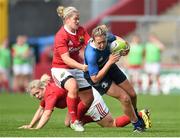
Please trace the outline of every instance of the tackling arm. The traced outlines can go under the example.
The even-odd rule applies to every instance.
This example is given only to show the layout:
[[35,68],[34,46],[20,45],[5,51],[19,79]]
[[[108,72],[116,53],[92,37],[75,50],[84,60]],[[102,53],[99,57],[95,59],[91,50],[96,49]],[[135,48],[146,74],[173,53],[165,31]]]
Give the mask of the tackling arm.
[[75,68],[79,69],[83,71],[87,71],[87,65],[86,65],[79,63],[73,59],[69,56],[69,53],[65,53],[61,55],[62,58],[65,63],[69,66],[73,68]]

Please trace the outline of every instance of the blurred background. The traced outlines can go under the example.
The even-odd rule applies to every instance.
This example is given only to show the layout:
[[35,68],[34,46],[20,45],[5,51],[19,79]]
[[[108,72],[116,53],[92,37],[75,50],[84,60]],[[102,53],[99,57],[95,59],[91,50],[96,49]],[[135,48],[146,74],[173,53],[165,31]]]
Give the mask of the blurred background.
[[[130,80],[139,94],[151,94],[155,95],[162,94],[167,94],[180,93],[180,38],[180,0],[98,0],[0,0],[0,81],[0,91],[19,92],[24,92],[26,86],[29,81],[36,78],[40,78],[42,74],[46,73],[50,74],[51,62],[53,53],[52,52],[54,37],[54,35],[63,24],[61,20],[57,17],[56,9],[59,5],[68,6],[75,6],[80,12],[80,23],[87,29],[90,35],[93,28],[100,24],[106,24],[112,33],[121,37],[127,41],[132,45],[132,53],[122,59],[118,64],[128,76]],[[15,66],[19,63],[23,63],[24,65],[21,69]],[[142,49],[134,48],[133,45],[140,45]],[[21,59],[17,59],[18,52],[22,54]],[[133,56],[137,57],[141,55],[140,59],[134,60]],[[151,50],[147,52],[149,44]],[[24,48],[17,48],[21,45]],[[152,62],[156,62],[155,63],[151,66]],[[139,63],[133,63],[137,61]]]

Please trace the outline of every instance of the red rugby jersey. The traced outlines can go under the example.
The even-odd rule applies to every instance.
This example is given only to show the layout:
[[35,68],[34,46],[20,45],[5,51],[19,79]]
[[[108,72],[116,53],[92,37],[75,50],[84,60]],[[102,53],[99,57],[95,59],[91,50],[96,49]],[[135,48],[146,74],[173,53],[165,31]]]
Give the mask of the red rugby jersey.
[[49,83],[46,87],[45,94],[43,100],[41,100],[40,105],[46,110],[53,110],[54,108],[55,107],[63,109],[67,107],[66,100],[67,95],[67,91],[55,85],[55,83]]
[[53,52],[54,50],[52,65],[52,67],[61,68],[72,68],[65,64],[61,57],[62,54],[69,52],[71,58],[79,62],[80,63],[82,63],[82,60],[79,55],[79,51],[81,48],[86,46],[88,41],[90,38],[89,34],[85,30],[84,28],[80,26],[76,32],[76,34],[72,34],[68,32],[67,31],[64,27],[64,26],[56,33],[55,37],[54,48]]

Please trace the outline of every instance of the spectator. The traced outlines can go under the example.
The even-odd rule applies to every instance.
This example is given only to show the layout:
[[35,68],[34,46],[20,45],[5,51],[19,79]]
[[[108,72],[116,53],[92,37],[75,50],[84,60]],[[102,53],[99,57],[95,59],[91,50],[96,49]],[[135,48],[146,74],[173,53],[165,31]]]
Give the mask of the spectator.
[[8,47],[8,39],[6,39],[0,47],[0,91],[5,91],[10,92],[9,78],[11,63],[11,58],[10,51]]
[[148,77],[148,86],[147,90],[149,93],[152,89],[153,84],[157,84],[157,88],[153,89],[156,92],[161,92],[161,88],[160,81],[159,76],[160,78],[161,61],[161,53],[164,49],[165,48],[163,44],[154,34],[150,34],[149,37],[149,38],[145,45],[145,72],[147,73]]
[[136,90],[136,91],[140,93],[141,91],[142,93],[142,80],[141,75],[143,67],[144,57],[144,47],[142,43],[140,42],[140,38],[137,34],[133,35],[130,43],[130,48],[131,46],[129,54],[128,53],[127,58],[128,72],[129,78],[132,84]]
[[24,91],[28,84],[31,79],[32,75],[32,52],[29,45],[27,43],[27,37],[23,35],[19,35],[16,40],[16,42],[17,43],[13,44],[12,48],[13,66],[14,79],[13,80],[13,90],[16,92],[24,92]]

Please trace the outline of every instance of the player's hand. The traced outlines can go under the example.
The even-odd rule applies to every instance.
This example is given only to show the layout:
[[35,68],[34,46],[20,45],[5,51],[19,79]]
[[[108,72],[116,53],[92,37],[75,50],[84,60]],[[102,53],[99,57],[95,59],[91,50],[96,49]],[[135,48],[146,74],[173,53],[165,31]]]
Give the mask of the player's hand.
[[84,64],[82,66],[82,71],[85,72],[88,70],[88,65]]
[[29,129],[33,127],[30,125],[24,125],[17,128],[20,129]]
[[117,54],[110,54],[108,62],[111,64],[113,64],[119,61],[119,60],[121,56],[119,53],[115,53]]
[[121,57],[122,56],[124,56],[128,55],[128,54],[130,50],[130,46],[128,42],[126,42],[127,48],[124,50],[120,52]]

